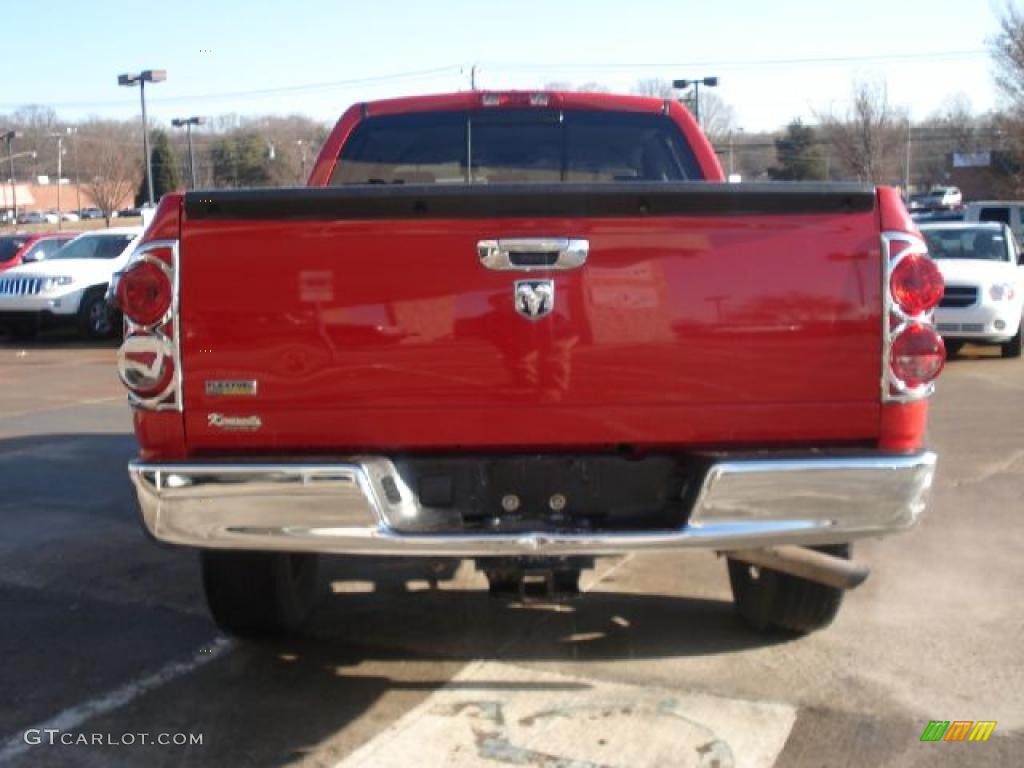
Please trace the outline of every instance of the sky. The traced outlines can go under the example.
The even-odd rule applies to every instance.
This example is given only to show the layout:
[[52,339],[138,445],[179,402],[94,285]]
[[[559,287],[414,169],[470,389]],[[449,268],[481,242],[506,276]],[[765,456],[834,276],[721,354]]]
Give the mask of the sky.
[[469,89],[472,66],[480,89],[537,88],[551,82],[600,84],[627,93],[638,79],[720,77],[717,95],[734,108],[736,127],[749,132],[775,129],[797,118],[814,123],[817,115],[845,113],[855,79],[885,86],[891,103],[908,109],[913,120],[922,119],[965,97],[977,113],[999,105],[987,43],[998,30],[999,0],[860,0],[850,4],[815,0],[714,0],[659,2],[648,0],[474,0],[375,0],[186,0],[135,4],[105,0],[53,0],[45,4],[0,0],[2,25],[18,34],[5,34],[0,60],[0,115],[28,103],[52,106],[62,119],[77,120],[91,115],[125,119],[138,114],[138,90],[117,87],[118,73],[165,68],[168,81],[146,88],[149,118],[158,123],[192,115],[298,113],[331,122],[351,103],[378,98]]

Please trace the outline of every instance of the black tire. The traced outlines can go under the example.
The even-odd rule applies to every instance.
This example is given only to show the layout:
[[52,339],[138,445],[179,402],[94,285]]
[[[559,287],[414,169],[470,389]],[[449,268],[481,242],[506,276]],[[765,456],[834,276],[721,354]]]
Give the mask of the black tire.
[[299,629],[315,606],[319,593],[318,558],[312,554],[304,554],[202,550],[200,554],[204,589],[209,609],[216,624],[229,634],[254,639],[280,636]]
[[[730,581],[737,610],[745,622],[758,631],[781,631],[804,634],[828,626],[837,615],[845,590],[827,586],[766,568],[759,568],[744,562],[728,559]],[[818,551],[849,559],[851,551],[850,544],[811,547]]]
[[1003,358],[1014,359],[1021,357],[1022,351],[1022,336],[1024,336],[1024,319],[1021,324],[1016,335],[1008,342],[1001,344],[1001,355]]
[[958,341],[945,341],[944,343],[947,359],[956,359],[960,354],[964,345],[964,342]]
[[78,324],[80,332],[89,339],[103,339],[110,338],[115,333],[116,327],[114,314],[104,299],[104,289],[92,289],[83,296],[78,313]]

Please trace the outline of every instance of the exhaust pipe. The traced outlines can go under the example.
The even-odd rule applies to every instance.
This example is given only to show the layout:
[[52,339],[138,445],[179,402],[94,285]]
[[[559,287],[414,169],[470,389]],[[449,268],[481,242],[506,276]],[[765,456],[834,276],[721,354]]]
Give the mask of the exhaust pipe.
[[862,563],[850,560],[800,546],[787,545],[760,549],[730,551],[724,553],[727,557],[754,565],[778,571],[831,587],[847,590],[857,587],[866,580],[870,572],[869,568]]

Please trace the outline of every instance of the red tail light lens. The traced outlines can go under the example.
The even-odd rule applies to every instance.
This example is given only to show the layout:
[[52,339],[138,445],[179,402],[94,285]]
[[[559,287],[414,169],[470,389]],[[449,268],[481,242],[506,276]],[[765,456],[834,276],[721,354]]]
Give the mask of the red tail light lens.
[[892,342],[891,351],[891,367],[893,375],[909,388],[915,388],[929,383],[935,379],[942,370],[945,360],[945,349],[942,339],[931,326],[916,324],[912,324],[898,334]]
[[173,291],[170,277],[166,270],[153,261],[139,261],[122,274],[117,287],[117,297],[120,308],[131,321],[139,325],[148,326],[157,322],[165,316],[171,306]]
[[914,253],[903,257],[892,271],[890,279],[890,289],[893,299],[902,310],[909,315],[917,315],[936,306],[943,296],[944,286],[942,275],[935,264],[929,257]]

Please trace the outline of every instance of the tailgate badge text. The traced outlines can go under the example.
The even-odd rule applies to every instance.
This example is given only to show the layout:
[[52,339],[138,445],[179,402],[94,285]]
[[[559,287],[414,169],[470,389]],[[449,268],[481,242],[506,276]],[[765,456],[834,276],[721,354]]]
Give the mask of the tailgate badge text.
[[553,280],[520,280],[515,282],[514,289],[514,304],[517,312],[529,319],[536,320],[549,314],[553,311],[555,286]]
[[247,416],[229,416],[219,413],[208,413],[208,426],[228,430],[251,431],[259,430],[262,426],[262,422],[259,416],[255,415]]

